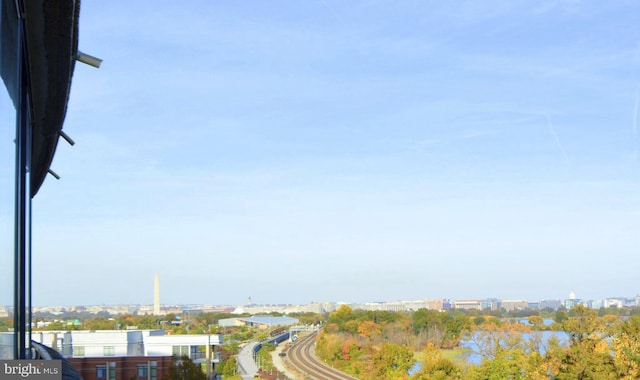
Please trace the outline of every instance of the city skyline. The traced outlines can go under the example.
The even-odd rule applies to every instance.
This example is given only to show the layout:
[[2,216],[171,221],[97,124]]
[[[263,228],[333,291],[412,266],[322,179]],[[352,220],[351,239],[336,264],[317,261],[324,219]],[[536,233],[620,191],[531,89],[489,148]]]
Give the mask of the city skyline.
[[[177,302],[165,303],[160,301],[155,292],[153,302],[141,302],[106,304],[67,304],[47,305],[39,304],[33,306],[37,309],[63,307],[114,307],[129,306],[148,307],[148,313],[159,314],[160,308],[187,307],[207,306],[208,307],[254,307],[277,306],[300,306],[316,304],[345,304],[349,305],[410,303],[432,301],[445,301],[454,304],[461,301],[487,301],[504,302],[525,301],[531,304],[548,301],[556,301],[560,302],[573,301],[586,304],[593,303],[599,304],[605,301],[613,301],[634,300],[640,308],[640,294],[630,295],[617,295],[598,298],[586,296],[579,297],[573,291],[563,297],[546,297],[531,299],[521,297],[509,298],[504,298],[493,296],[472,297],[464,298],[453,298],[445,296],[441,297],[426,297],[411,299],[406,298],[386,299],[387,300],[372,298],[364,301],[342,300],[316,300],[303,303],[283,302],[260,302],[260,300],[254,301],[252,297],[248,297],[243,301],[232,303],[222,303],[200,302],[191,303]],[[0,307],[12,307],[7,304]]]
[[[417,299],[429,295],[463,299],[489,295],[509,299],[563,298],[571,291],[595,298],[638,293],[640,230],[640,163],[638,159],[638,118],[640,111],[640,30],[636,18],[640,3],[587,1],[393,2],[388,0],[347,3],[338,1],[212,2],[198,0],[186,5],[168,1],[82,1],[79,49],[105,60],[99,70],[78,64],[73,79],[64,130],[77,145],[59,145],[51,167],[62,179],[48,178],[33,201],[33,304],[111,304],[152,302],[152,273],[161,274],[163,303],[194,303],[208,299],[224,305],[252,296],[255,301],[304,303],[319,300]],[[0,304],[12,304],[13,271],[14,109],[4,90],[0,100],[0,276]]]

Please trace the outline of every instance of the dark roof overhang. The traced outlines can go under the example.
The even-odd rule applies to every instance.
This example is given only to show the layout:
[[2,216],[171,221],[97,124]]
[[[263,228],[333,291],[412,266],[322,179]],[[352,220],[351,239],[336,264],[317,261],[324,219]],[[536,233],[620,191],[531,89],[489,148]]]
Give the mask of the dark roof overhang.
[[18,67],[19,48],[18,43],[18,9],[22,13],[24,20],[26,54],[25,58],[28,65],[31,132],[32,138],[30,176],[30,197],[35,196],[43,183],[52,162],[65,118],[69,97],[71,82],[78,50],[78,23],[80,7],[80,0],[2,0],[1,39],[0,47],[2,51],[0,66],[1,73],[9,94],[16,108],[19,90]]
[[35,353],[35,359],[54,360],[60,360],[62,365],[61,371],[62,369],[61,378],[63,380],[82,380],[82,378],[70,362],[54,349],[35,341],[31,341],[31,344]]
[[32,112],[32,138],[30,184],[30,196],[35,196],[43,183],[52,162],[65,118],[70,91],[71,81],[75,65],[75,60],[78,50],[78,23],[80,7],[80,0],[25,0],[26,37],[31,88]]

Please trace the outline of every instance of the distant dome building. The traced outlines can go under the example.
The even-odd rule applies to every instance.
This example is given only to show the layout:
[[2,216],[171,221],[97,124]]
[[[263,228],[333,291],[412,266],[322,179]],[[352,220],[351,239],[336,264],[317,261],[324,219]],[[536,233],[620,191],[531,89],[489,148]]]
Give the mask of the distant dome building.
[[572,291],[569,296],[569,299],[564,300],[564,304],[565,308],[570,309],[578,305],[584,304],[581,299],[577,299],[575,293]]

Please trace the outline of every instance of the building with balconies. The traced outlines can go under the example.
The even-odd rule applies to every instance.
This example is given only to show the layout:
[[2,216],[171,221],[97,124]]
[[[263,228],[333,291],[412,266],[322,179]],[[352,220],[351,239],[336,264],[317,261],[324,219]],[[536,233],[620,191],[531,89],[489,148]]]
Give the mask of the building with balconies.
[[[164,330],[101,330],[85,331],[49,331],[33,332],[32,340],[52,348],[69,361],[80,374],[84,380],[101,379],[129,380],[133,377],[158,380],[168,371],[173,357],[187,357],[196,364],[207,368],[211,379],[216,370],[217,366],[221,359],[220,346],[223,342],[221,334],[167,335]],[[0,350],[11,348],[13,341],[11,333],[0,334]]]

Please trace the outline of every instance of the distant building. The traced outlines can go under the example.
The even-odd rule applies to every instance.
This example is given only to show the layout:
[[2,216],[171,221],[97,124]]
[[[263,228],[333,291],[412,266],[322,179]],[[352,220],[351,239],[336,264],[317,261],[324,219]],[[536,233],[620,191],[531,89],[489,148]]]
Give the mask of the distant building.
[[616,298],[608,298],[603,300],[603,304],[602,307],[609,308],[607,307],[612,307],[621,308],[626,305],[625,304],[624,299]]
[[242,326],[257,327],[263,329],[278,326],[289,326],[297,324],[300,321],[296,318],[286,317],[260,316],[253,316],[245,318],[234,318],[220,319],[217,324],[221,327],[233,327]]
[[528,305],[528,301],[524,300],[502,300],[501,303],[501,308],[508,312],[513,311],[523,310],[527,309]]
[[471,309],[482,310],[482,300],[456,300],[454,301],[453,302],[453,308],[456,309],[462,309],[466,310]]
[[562,305],[562,301],[558,300],[546,300],[542,299],[544,300],[540,300],[538,306],[540,310],[547,309],[558,310]]
[[570,298],[565,300],[564,301],[564,307],[567,309],[571,309],[576,306],[580,305],[584,305],[584,302],[580,299],[574,298]]
[[332,312],[336,310],[336,308],[335,303],[327,302],[322,303],[316,302],[312,302],[307,305],[303,307],[299,308],[301,312],[311,312],[320,314],[328,312]]
[[354,310],[380,311],[406,311],[406,306],[400,302],[367,302],[369,303],[351,305],[351,308]]
[[139,307],[136,312],[137,315],[153,315],[154,313],[154,305],[143,305]]
[[449,300],[447,299],[429,299],[431,300],[427,300],[428,308],[429,310],[433,310],[442,311],[451,309],[451,304]]
[[496,298],[489,298],[482,301],[481,306],[482,310],[492,310],[490,311],[500,310],[502,306],[501,305],[501,300],[500,300]]

